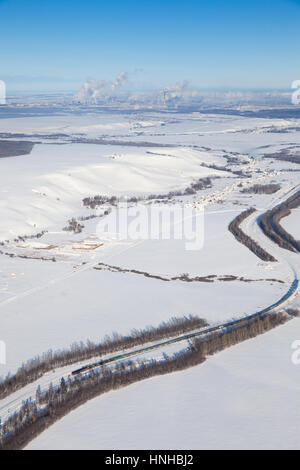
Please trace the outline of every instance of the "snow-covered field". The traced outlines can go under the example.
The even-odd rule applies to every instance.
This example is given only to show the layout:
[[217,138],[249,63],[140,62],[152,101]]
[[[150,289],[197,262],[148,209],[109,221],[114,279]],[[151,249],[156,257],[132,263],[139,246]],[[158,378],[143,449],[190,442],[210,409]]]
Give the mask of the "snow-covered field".
[[0,240],[10,239],[15,236],[29,234],[57,226],[59,222],[64,225],[68,217],[77,211],[84,212],[80,204],[84,197],[97,194],[116,195],[129,195],[168,192],[175,189],[185,189],[193,179],[214,175],[218,171],[200,166],[201,162],[211,163],[222,162],[222,158],[212,152],[200,152],[186,148],[172,148],[172,156],[164,156],[165,149],[155,149],[156,154],[147,154],[150,148],[137,148],[80,144],[36,144],[30,155],[4,159],[1,160],[2,195],[0,209],[3,216],[9,223],[1,225]]
[[[284,296],[295,276],[300,276],[299,255],[281,250],[262,234],[256,223],[257,214],[245,222],[242,229],[278,259],[277,263],[263,262],[237,241],[227,229],[231,220],[248,207],[255,207],[261,213],[277,204],[299,185],[298,165],[262,157],[291,146],[299,149],[300,141],[297,120],[247,118],[225,115],[162,113],[93,112],[82,114],[67,109],[63,114],[0,119],[0,131],[6,139],[31,141],[35,143],[31,154],[0,159],[0,252],[0,340],[6,343],[7,363],[0,366],[0,377],[13,372],[25,361],[50,349],[66,348],[76,341],[99,340],[113,331],[128,333],[131,329],[155,325],[175,315],[193,314],[204,318],[212,324],[258,311]],[[299,404],[295,398],[300,389],[295,378],[300,371],[290,361],[290,343],[300,336],[299,321],[294,320],[286,326],[210,359],[202,366],[168,377],[152,379],[97,399],[83,406],[31,443],[34,448],[57,447],[139,448],[269,447],[299,448]],[[176,204],[191,208],[199,215],[204,210],[204,244],[200,250],[188,251],[184,240],[123,240],[102,234],[98,225],[105,208],[91,209],[83,206],[82,199],[98,195],[123,197],[161,195],[174,191],[184,191],[199,179],[211,177],[211,186],[192,194],[166,198],[159,205],[170,208]],[[169,278],[186,273],[190,276],[236,276],[237,280],[206,282],[164,281],[122,270],[134,270]],[[282,189],[273,195],[241,193],[244,188],[272,182],[280,183]],[[299,238],[298,210],[281,223],[295,238]],[[79,234],[64,230],[70,219],[89,218],[81,221],[84,226]],[[119,271],[97,270],[99,263],[117,267]],[[153,397],[153,409],[143,406],[147,396]],[[290,305],[299,306],[298,297]],[[29,238],[39,233],[41,238]]]
[[299,449],[300,394],[299,367],[294,366],[291,361],[291,345],[295,337],[295,330],[299,329],[300,320],[297,319],[286,325],[255,339],[234,347],[212,357],[202,365],[182,372],[147,380],[97,398],[80,407],[41,435],[29,445],[27,449],[215,449]]

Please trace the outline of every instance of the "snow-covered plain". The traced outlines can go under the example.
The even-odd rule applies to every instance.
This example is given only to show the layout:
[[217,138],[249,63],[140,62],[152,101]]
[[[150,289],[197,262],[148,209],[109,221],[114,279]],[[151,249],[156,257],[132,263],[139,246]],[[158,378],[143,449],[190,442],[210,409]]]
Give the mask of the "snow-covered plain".
[[300,395],[299,368],[291,363],[291,345],[295,338],[295,331],[299,330],[300,319],[296,319],[284,326],[255,339],[234,347],[208,359],[204,364],[182,372],[147,380],[97,398],[80,407],[42,434],[27,447],[28,450],[47,449],[219,449],[299,449]]
[[200,162],[223,162],[221,157],[204,151],[200,152],[190,149],[172,149],[172,156],[151,153],[147,155],[148,148],[136,148],[80,144],[36,144],[30,155],[4,159],[1,160],[1,176],[2,180],[0,208],[2,216],[9,223],[1,224],[0,240],[9,239],[16,236],[29,234],[54,227],[59,223],[65,224],[68,217],[77,210],[82,212],[81,202],[84,197],[97,194],[116,195],[136,195],[166,192],[176,189],[185,189],[193,179],[217,174],[217,170],[201,167]]
[[[300,144],[297,120],[246,118],[224,115],[193,114],[91,112],[82,115],[67,109],[64,114],[0,119],[0,132],[10,134],[11,140],[31,140],[35,145],[30,155],[0,159],[0,239],[2,252],[0,270],[0,339],[7,345],[7,364],[0,366],[0,377],[14,371],[25,361],[50,349],[66,348],[75,341],[99,340],[113,331],[128,333],[131,329],[155,325],[175,315],[194,314],[207,319],[211,324],[257,311],[275,302],[287,291],[295,275],[300,276],[300,265],[296,254],[287,253],[262,236],[252,217],[245,225],[245,231],[278,259],[278,263],[265,263],[234,239],[227,229],[231,220],[248,207],[255,206],[261,213],[284,199],[286,194],[300,183],[297,165],[263,158],[265,154]],[[275,427],[278,419],[284,420],[282,447],[299,447],[295,393],[299,390],[295,379],[297,368],[278,361],[278,339],[286,362],[290,356],[290,343],[299,337],[299,321],[295,320],[287,326],[210,359],[205,365],[173,376],[154,379],[98,399],[82,407],[56,425],[31,445],[39,448],[60,446],[73,448],[84,447],[148,447],[277,447],[281,431]],[[83,221],[84,228],[80,234],[63,231],[69,219],[102,214],[101,210],[88,209],[82,205],[82,198],[98,195],[146,197],[150,194],[164,194],[176,190],[184,191],[192,182],[204,177],[212,177],[212,187],[188,196],[171,197],[163,204],[184,204],[200,212],[204,209],[204,245],[199,251],[187,251],[183,240],[151,240],[137,241],[103,237],[97,228],[99,217]],[[199,282],[161,281],[138,274],[95,269],[99,263],[137,270],[169,278],[186,272],[191,276],[232,275],[254,282],[230,281]],[[142,411],[143,398],[163,392],[162,407],[151,416],[161,430],[156,437],[152,426],[143,426],[148,410]],[[271,182],[280,182],[281,190],[273,195],[242,194],[240,189]],[[298,237],[297,210],[282,224]],[[256,413],[253,407],[254,389],[260,398],[259,407],[267,406],[268,414]],[[18,236],[33,235],[47,231],[40,239],[15,240]],[[131,414],[114,413],[122,404]],[[270,393],[274,399],[274,414],[267,400]],[[199,414],[188,426],[195,407]],[[284,413],[283,401],[289,401],[288,413]],[[106,437],[102,434],[101,421],[105,423]],[[171,395],[169,409],[166,398],[169,389]],[[258,352],[270,361],[259,361]],[[248,172],[249,178],[242,177],[238,171]],[[178,429],[177,438],[168,426]],[[91,419],[92,409],[100,419]],[[125,430],[129,440],[120,438]],[[248,428],[244,424],[246,419],[251,421]],[[279,417],[277,404],[283,411]],[[290,305],[299,305],[297,298]],[[204,395],[196,395],[200,388]]]

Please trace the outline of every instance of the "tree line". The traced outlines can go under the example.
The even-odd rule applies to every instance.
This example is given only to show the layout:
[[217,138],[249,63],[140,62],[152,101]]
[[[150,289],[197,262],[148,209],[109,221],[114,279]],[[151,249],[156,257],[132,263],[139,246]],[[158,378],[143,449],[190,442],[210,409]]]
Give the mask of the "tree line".
[[300,190],[298,192],[278,206],[268,211],[261,217],[260,222],[260,226],[264,233],[268,237],[273,241],[280,247],[294,252],[300,252],[300,241],[297,240],[282,227],[280,223],[281,219],[290,215],[292,210],[300,206]]
[[273,194],[280,190],[281,188],[280,184],[274,183],[269,183],[271,184],[259,185],[261,184],[256,184],[248,188],[241,190],[241,193],[254,194]]
[[276,153],[265,154],[263,158],[271,158],[271,159],[284,161],[297,164],[300,164],[300,151],[292,153],[287,150],[283,150]]
[[288,321],[288,316],[283,312],[273,312],[246,320],[246,319],[231,327],[210,334],[205,337],[192,340],[187,348],[170,356],[164,355],[164,359],[141,363],[130,361],[117,363],[114,368],[101,367],[97,370],[93,370],[87,374],[77,376],[73,379],[66,380],[62,378],[60,383],[57,387],[49,386],[48,390],[42,392],[38,387],[35,399],[27,400],[18,412],[14,413],[1,427],[0,434],[0,449],[5,450],[22,449],[33,439],[58,420],[88,400],[112,390],[116,390],[142,380],[155,376],[167,374],[178,371],[201,364],[205,361],[207,357],[229,347],[266,332]]
[[101,195],[97,195],[93,197],[87,197],[83,199],[83,205],[88,208],[93,209],[103,205],[109,205],[114,206],[118,204],[119,202],[136,203],[143,201],[158,200],[168,199],[179,196],[183,196],[192,195],[197,193],[197,191],[203,190],[212,187],[212,180],[209,176],[204,178],[200,178],[192,183],[186,188],[182,192],[181,190],[171,191],[169,193],[161,194],[151,194],[145,197],[141,196],[133,196],[126,199],[123,197],[109,196]]
[[230,223],[228,228],[229,230],[239,242],[243,244],[258,257],[263,261],[272,262],[276,262],[277,260],[260,246],[259,244],[250,237],[244,233],[240,227],[241,223],[248,217],[256,211],[256,209],[252,207],[244,211],[240,214]]
[[143,329],[133,329],[129,335],[121,335],[115,332],[110,336],[106,335],[101,343],[95,343],[89,340],[85,343],[74,343],[69,349],[56,351],[50,350],[42,355],[34,358],[22,365],[14,375],[8,375],[0,384],[0,399],[6,398],[5,397],[42,377],[45,373],[60,367],[68,366],[83,360],[88,360],[96,356],[100,357],[118,351],[127,349],[147,343],[179,335],[189,331],[209,326],[205,320],[193,315],[188,315],[181,317],[173,317],[168,321],[160,323],[157,327],[149,326]]

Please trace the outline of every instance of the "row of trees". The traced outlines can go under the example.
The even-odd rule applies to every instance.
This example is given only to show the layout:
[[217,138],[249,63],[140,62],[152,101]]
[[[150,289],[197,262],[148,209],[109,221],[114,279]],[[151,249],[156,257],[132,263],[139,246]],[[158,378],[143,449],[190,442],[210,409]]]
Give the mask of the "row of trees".
[[274,262],[278,261],[274,257],[267,252],[255,241],[250,237],[244,233],[240,227],[241,223],[249,216],[257,210],[254,208],[250,208],[238,215],[229,225],[228,229],[235,237],[239,242],[243,244],[251,251],[263,261]]
[[276,153],[266,154],[265,153],[264,158],[271,158],[275,160],[278,160],[285,161],[297,164],[300,164],[300,151],[292,153],[291,152],[287,150],[283,150],[281,151]]
[[254,337],[286,322],[288,318],[282,311],[239,322],[238,324],[219,332],[191,341],[187,349],[169,356],[165,355],[163,360],[153,360],[147,363],[141,363],[130,361],[116,364],[114,369],[110,368],[102,368],[66,381],[62,379],[60,385],[56,387],[51,386],[44,393],[37,389],[36,400],[30,400],[23,404],[22,408],[5,422],[1,428],[0,435],[0,449],[8,450],[24,448],[31,440],[55,422],[74,409],[91,399],[102,394],[154,376],[166,374],[182,370],[203,363],[206,357],[233,345]]
[[129,335],[121,335],[114,333],[110,336],[106,335],[101,343],[94,343],[90,341],[73,344],[70,349],[55,351],[50,350],[41,356],[38,356],[30,360],[19,369],[15,375],[8,375],[0,384],[0,399],[4,398],[10,394],[30,383],[34,382],[47,372],[57,368],[73,364],[83,360],[87,360],[97,356],[100,357],[118,351],[127,349],[147,343],[179,335],[189,331],[201,328],[207,326],[207,322],[199,317],[191,315],[180,317],[172,317],[168,322],[163,322],[157,327],[149,326],[143,329],[133,329]]
[[264,233],[273,241],[281,247],[290,251],[296,252],[300,252],[300,241],[297,240],[282,227],[280,223],[281,219],[290,215],[291,214],[291,210],[300,206],[300,190],[297,193],[287,200],[278,206],[268,211],[261,217],[260,221],[260,225]]
[[98,265],[93,269],[102,271],[104,269],[113,272],[130,273],[144,276],[144,277],[163,281],[168,282],[172,281],[195,282],[212,282],[216,279],[223,281],[224,280],[234,280],[239,279],[235,276],[226,276],[218,278],[218,276],[216,275],[198,276],[192,277],[187,273],[183,273],[178,276],[166,277],[159,275],[152,274],[145,271],[137,270],[135,269],[123,268],[119,266],[111,265],[103,263],[98,263]]
[[67,231],[76,233],[77,234],[81,233],[85,226],[81,223],[80,222],[88,221],[92,219],[99,218],[101,218],[108,215],[111,211],[111,209],[107,209],[101,214],[91,214],[86,216],[82,216],[77,219],[79,220],[77,220],[73,217],[72,219],[68,220],[68,225],[62,229],[64,230],[62,231]]
[[197,191],[203,190],[212,187],[212,179],[208,177],[204,177],[206,178],[201,178],[195,181],[188,187],[182,191],[181,190],[171,191],[169,193],[161,194],[151,194],[146,197],[138,196],[134,196],[126,199],[123,197],[97,195],[93,197],[87,197],[83,199],[83,205],[89,208],[94,209],[100,206],[107,205],[115,206],[117,203],[126,201],[128,203],[136,203],[142,201],[156,200],[165,199],[169,199],[174,197],[181,196],[192,195],[197,193]]
[[256,184],[248,188],[246,188],[241,191],[242,193],[255,194],[273,194],[280,190],[281,188],[280,184],[274,183],[269,183],[271,184],[259,185],[261,184]]
[[206,168],[214,169],[218,171],[223,171],[228,172],[234,175],[244,178],[250,178],[251,176],[252,175],[248,172],[245,172],[241,170],[234,170],[225,165],[209,164],[205,163],[201,163],[201,167],[202,166]]
[[[44,230],[34,235],[25,235],[19,236],[13,240],[13,242],[17,243],[26,241],[27,240],[38,239],[42,237],[43,235],[47,233],[47,232],[48,231]],[[3,246],[10,243],[11,242],[10,240],[6,240],[4,241],[0,241],[0,246]]]
[[173,281],[192,282],[201,282],[212,283],[216,281],[227,282],[237,281],[250,283],[251,282],[256,282],[265,281],[283,283],[285,282],[282,280],[272,278],[258,279],[248,279],[243,277],[239,277],[235,275],[210,275],[190,277],[189,273],[182,273],[179,275],[171,277],[165,277],[134,269],[127,268],[123,268],[119,266],[106,264],[101,262],[93,268],[100,271],[107,270],[113,272],[130,273],[134,274],[141,275],[148,278],[159,280],[167,282]]

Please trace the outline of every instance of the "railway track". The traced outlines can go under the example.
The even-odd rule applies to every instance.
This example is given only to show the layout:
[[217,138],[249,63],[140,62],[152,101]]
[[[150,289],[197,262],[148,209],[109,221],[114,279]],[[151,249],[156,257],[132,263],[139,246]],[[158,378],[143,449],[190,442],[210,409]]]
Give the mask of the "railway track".
[[[22,401],[34,396],[38,384],[44,389],[48,388],[51,382],[58,383],[63,378],[67,378],[71,375],[75,376],[93,369],[114,363],[120,361],[124,361],[135,356],[140,356],[154,350],[166,347],[175,343],[183,342],[198,337],[208,335],[214,332],[224,330],[231,327],[248,320],[265,315],[270,311],[275,309],[293,297],[299,288],[299,283],[297,270],[293,269],[294,280],[292,281],[289,289],[277,302],[264,309],[249,315],[244,316],[240,318],[211,327],[206,328],[186,334],[152,345],[129,352],[119,354],[90,364],[81,365],[81,367],[71,372],[69,366],[65,366],[58,370],[50,372],[37,381],[27,385],[22,389],[10,395],[2,401],[0,408],[0,412],[3,418],[18,410],[22,404]],[[299,189],[299,184],[280,197],[281,200],[289,194],[294,193],[296,188]],[[90,266],[84,268],[87,270]],[[255,220],[257,228],[257,220]]]
[[[219,330],[229,328],[246,320],[265,315],[270,311],[277,308],[292,297],[297,292],[299,285],[299,281],[296,273],[293,269],[294,273],[294,279],[289,289],[283,297],[273,304],[268,307],[253,314],[209,328],[203,329],[197,332],[191,333],[162,342],[158,344],[127,353],[111,357],[97,362],[93,364],[89,364],[71,372],[73,376],[90,370],[99,367],[115,362],[146,353],[152,350],[158,349],[181,341],[185,341],[197,337],[201,337]],[[300,185],[297,185],[290,189],[283,195],[279,195],[273,198],[273,204],[277,201],[275,206],[283,202],[286,198],[290,198],[298,192],[299,192]]]
[[270,306],[253,314],[242,317],[239,319],[231,321],[209,328],[204,328],[197,332],[190,333],[150,346],[137,350],[105,359],[92,364],[89,364],[71,372],[73,376],[114,362],[147,353],[152,350],[158,349],[172,344],[202,336],[224,329],[226,329],[248,320],[265,315],[270,311],[275,309],[288,300],[295,294],[299,286],[299,279],[294,279],[287,293],[276,302]]
[[275,309],[290,299],[297,291],[299,287],[299,280],[295,278],[287,292],[276,302],[268,307],[253,314],[242,317],[238,319],[220,324],[212,327],[204,328],[198,331],[186,334],[152,345],[132,351],[116,355],[94,363],[84,365],[70,373],[70,366],[65,366],[52,373],[50,372],[36,381],[15,392],[2,401],[0,408],[0,416],[4,419],[13,413],[18,411],[23,401],[34,397],[37,387],[40,386],[42,390],[47,389],[51,383],[54,385],[59,383],[62,378],[66,379],[71,375],[75,376],[82,373],[87,373],[91,370],[121,361],[125,361],[135,356],[143,355],[151,351],[166,347],[173,344],[186,341],[198,337],[205,336],[217,331],[221,331],[239,324],[247,320],[266,315],[270,311]]

